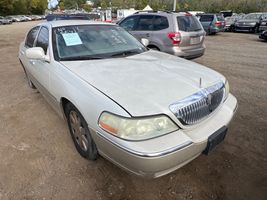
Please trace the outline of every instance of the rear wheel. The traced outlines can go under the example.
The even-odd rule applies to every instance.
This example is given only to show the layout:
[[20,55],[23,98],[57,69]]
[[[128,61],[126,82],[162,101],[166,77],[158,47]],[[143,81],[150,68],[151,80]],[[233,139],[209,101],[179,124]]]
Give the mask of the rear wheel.
[[93,140],[91,135],[87,124],[85,120],[81,114],[78,110],[73,104],[69,103],[65,106],[65,112],[68,124],[69,129],[74,143],[77,150],[81,156],[87,159],[92,160],[96,160],[98,156],[97,148]]

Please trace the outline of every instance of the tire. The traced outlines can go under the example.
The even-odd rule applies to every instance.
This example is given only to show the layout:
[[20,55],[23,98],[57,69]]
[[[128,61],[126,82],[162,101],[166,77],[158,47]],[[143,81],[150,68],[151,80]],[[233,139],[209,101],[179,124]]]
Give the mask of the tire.
[[96,145],[93,140],[88,127],[87,123],[81,114],[78,110],[73,104],[69,103],[67,103],[65,107],[65,114],[66,116],[69,129],[71,135],[75,146],[80,155],[85,158],[89,160],[96,160],[98,156],[98,153]]

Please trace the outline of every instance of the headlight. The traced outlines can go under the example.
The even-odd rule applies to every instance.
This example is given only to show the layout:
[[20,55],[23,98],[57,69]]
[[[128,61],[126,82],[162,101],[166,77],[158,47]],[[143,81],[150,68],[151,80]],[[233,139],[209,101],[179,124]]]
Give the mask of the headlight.
[[119,116],[114,115],[106,112],[103,112],[100,117],[98,122],[100,127],[104,130],[114,135],[123,139],[130,140],[143,140],[152,138],[169,133],[175,131],[179,129],[169,118],[163,115],[147,118],[126,118]]
[[224,100],[226,100],[228,97],[230,90],[229,83],[226,79],[225,84],[225,96]]

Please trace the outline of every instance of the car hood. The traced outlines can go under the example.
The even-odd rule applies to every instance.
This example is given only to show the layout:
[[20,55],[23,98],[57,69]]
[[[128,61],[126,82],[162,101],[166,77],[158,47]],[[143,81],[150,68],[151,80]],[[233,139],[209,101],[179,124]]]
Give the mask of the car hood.
[[78,76],[85,81],[102,92],[124,108],[133,116],[141,116],[154,115],[162,113],[169,113],[169,106],[170,104],[186,97],[200,90],[200,78],[202,87],[207,87],[219,81],[225,81],[225,78],[220,74],[210,69],[190,61],[163,53],[155,51],[149,51],[144,53],[128,57],[97,60],[81,61],[62,61],[61,63]]

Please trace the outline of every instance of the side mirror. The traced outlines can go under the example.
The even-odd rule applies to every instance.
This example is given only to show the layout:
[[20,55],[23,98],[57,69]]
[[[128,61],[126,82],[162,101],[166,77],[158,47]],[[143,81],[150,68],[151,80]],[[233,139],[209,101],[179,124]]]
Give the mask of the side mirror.
[[144,38],[142,38],[141,41],[142,44],[147,47],[149,44],[149,40]]
[[45,61],[49,62],[49,58],[45,55],[44,50],[40,47],[32,47],[34,48],[30,48],[26,50],[26,56],[28,59],[32,59]]

